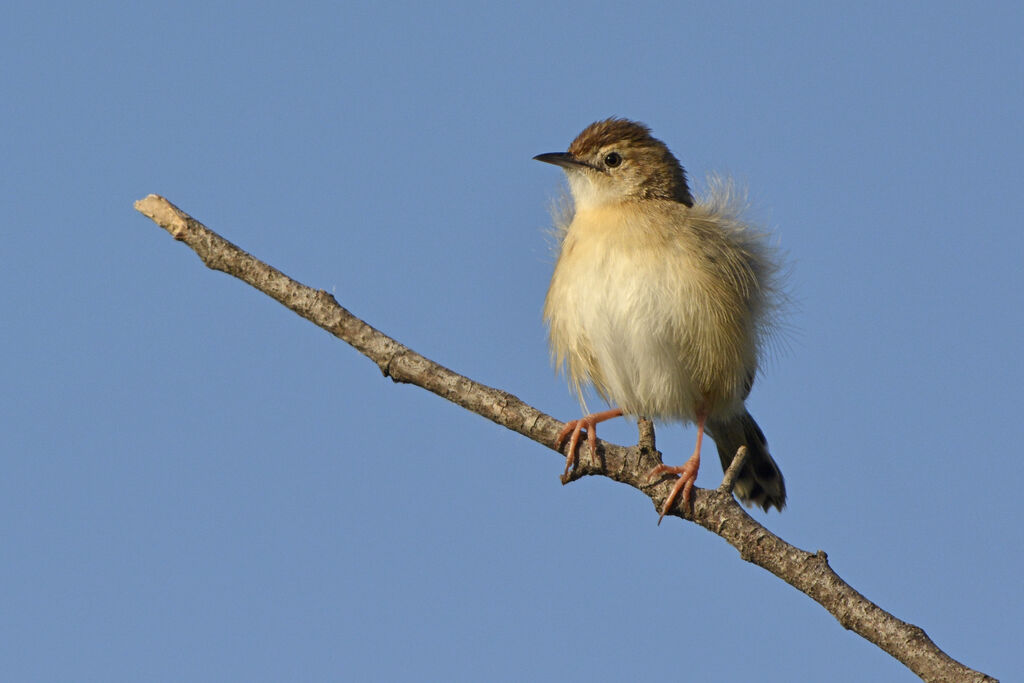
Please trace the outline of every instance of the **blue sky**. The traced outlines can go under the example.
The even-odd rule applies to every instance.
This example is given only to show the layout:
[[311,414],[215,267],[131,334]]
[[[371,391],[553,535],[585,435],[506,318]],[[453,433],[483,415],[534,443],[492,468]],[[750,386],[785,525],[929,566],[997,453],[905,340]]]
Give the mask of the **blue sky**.
[[[645,121],[678,155],[699,189],[708,171],[729,172],[749,187],[756,219],[772,230],[790,259],[792,306],[785,347],[768,362],[749,402],[786,477],[790,506],[780,515],[755,513],[772,531],[806,550],[826,549],[833,567],[856,588],[899,617],[917,624],[956,659],[1006,680],[1019,671],[1024,534],[1020,523],[1024,300],[1022,209],[1024,14],[1019,3],[792,3],[766,11],[760,3],[525,3],[500,6],[412,3],[381,6],[229,4],[14,3],[0,26],[0,189],[5,225],[0,367],[4,473],[0,482],[0,678],[13,681],[604,680],[917,680],[896,661],[846,630],[815,604],[698,527],[671,518],[659,528],[650,501],[605,479],[560,486],[560,456],[414,387],[394,385],[354,351],[238,281],[203,268],[193,253],[131,209],[134,199],[161,193],[221,234],[304,283],[330,291],[351,311],[427,356],[566,420],[579,414],[574,398],[550,367],[540,311],[551,268],[548,207],[564,180],[532,155],[563,149],[588,122],[615,114]],[[666,460],[679,463],[692,449],[693,429],[672,426],[657,432]],[[602,437],[631,445],[635,429],[623,419],[602,429]],[[711,458],[697,485],[717,486],[721,475]]]

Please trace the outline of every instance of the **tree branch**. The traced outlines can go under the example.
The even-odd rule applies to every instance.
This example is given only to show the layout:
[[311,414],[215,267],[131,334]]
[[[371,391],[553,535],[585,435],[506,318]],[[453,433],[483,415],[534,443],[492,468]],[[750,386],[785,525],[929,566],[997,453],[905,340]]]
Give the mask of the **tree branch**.
[[[424,357],[377,330],[345,310],[327,291],[311,289],[255,258],[213,232],[160,196],[150,195],[134,203],[136,209],[193,249],[207,267],[235,276],[357,349],[396,382],[414,384],[561,453],[554,441],[564,424],[532,407],[506,392],[480,384]],[[730,494],[738,463],[734,463],[718,490],[693,489],[692,509],[685,509],[678,503],[668,514],[690,520],[711,531],[737,549],[743,559],[764,568],[818,602],[846,628],[852,630],[899,660],[925,681],[996,681],[959,663],[939,649],[921,628],[897,619],[854,590],[829,567],[824,550],[812,554],[786,543],[749,516]],[[648,472],[661,461],[649,423],[641,422],[641,442],[630,449],[599,440],[599,462],[595,462],[588,449],[580,449],[580,461],[569,480],[598,474],[628,485],[648,496],[657,512],[672,489],[672,478],[649,481]]]

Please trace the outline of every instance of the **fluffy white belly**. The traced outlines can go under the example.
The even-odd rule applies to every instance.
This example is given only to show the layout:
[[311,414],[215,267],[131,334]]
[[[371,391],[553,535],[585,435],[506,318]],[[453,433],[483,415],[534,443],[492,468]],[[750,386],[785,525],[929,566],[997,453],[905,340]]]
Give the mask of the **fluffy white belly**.
[[582,337],[576,343],[590,348],[595,368],[586,368],[589,380],[602,396],[628,414],[664,420],[694,420],[696,407],[701,400],[684,348],[684,341],[690,331],[685,329],[684,302],[677,300],[681,293],[663,285],[667,278],[656,263],[639,272],[636,263],[602,262],[603,267],[590,269],[567,288],[568,308],[575,306],[579,330],[565,329],[568,335]]

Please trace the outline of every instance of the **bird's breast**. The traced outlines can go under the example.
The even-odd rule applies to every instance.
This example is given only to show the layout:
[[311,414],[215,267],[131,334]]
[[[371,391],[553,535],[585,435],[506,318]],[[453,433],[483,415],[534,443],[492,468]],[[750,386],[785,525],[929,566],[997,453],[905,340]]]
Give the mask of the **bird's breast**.
[[722,351],[730,344],[722,339],[736,335],[708,297],[707,275],[699,266],[700,250],[689,243],[685,225],[675,225],[619,205],[578,212],[566,234],[545,303],[545,312],[553,355],[558,365],[564,364],[571,381],[578,387],[591,383],[603,397],[629,414],[667,420],[693,420],[697,409],[711,400],[716,403],[735,403],[737,390],[747,372],[740,358],[732,362]]

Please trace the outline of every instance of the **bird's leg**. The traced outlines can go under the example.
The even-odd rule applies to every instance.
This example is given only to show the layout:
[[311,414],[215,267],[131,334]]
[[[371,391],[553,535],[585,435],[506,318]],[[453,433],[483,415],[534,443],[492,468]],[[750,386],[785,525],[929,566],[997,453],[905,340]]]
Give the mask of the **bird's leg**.
[[652,469],[649,476],[653,477],[659,475],[668,473],[681,475],[665,502],[658,520],[659,525],[667,512],[673,505],[681,491],[684,505],[688,505],[690,501],[690,495],[696,479],[700,464],[700,457],[706,414],[701,410],[697,415],[697,438],[694,454],[681,466],[669,466],[662,464]]
[[565,438],[571,433],[571,437],[566,462],[565,470],[561,478],[563,483],[568,482],[570,469],[574,467],[577,461],[577,453],[581,432],[585,429],[587,433],[587,438],[593,458],[597,461],[596,425],[601,422],[624,415],[620,408],[597,413],[593,413],[576,420],[567,422],[556,439],[556,446],[560,447]]

